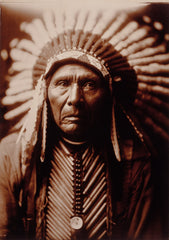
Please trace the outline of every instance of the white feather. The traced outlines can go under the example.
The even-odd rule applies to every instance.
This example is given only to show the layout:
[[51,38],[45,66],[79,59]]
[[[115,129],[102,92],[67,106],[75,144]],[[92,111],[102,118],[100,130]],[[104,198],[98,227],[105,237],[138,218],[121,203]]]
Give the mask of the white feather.
[[113,46],[114,46],[121,41],[127,38],[128,38],[129,35],[138,28],[138,23],[134,21],[133,21],[129,23],[121,30],[121,31],[113,36],[110,41]]
[[142,65],[144,65],[152,63],[168,63],[169,61],[169,53],[165,53],[167,54],[161,54],[153,56],[141,58],[137,59],[131,60],[128,61],[131,66]]
[[30,61],[27,61],[23,62],[25,61],[20,61],[14,62],[12,63],[11,68],[9,71],[12,71],[10,70],[15,71],[21,71],[30,69],[30,71],[33,67],[35,63],[35,59],[34,61],[28,60]]
[[130,45],[126,48],[119,52],[124,56],[128,56],[128,60],[129,59],[131,58],[131,54],[133,54],[139,51],[149,47],[153,46],[157,40],[157,37],[155,36],[151,37],[148,37],[138,42],[135,42]]
[[21,31],[23,31],[29,34],[34,42],[37,46],[38,48],[42,48],[44,44],[43,45],[43,41],[38,34],[37,30],[34,24],[33,23],[29,23],[23,22],[20,26]]
[[28,100],[32,98],[34,93],[34,90],[30,90],[30,91],[25,92],[17,94],[18,95],[10,96],[5,96],[2,100],[2,104],[5,105],[12,105],[16,103],[21,103]]
[[57,9],[58,10],[54,12],[54,14],[55,20],[54,20],[55,22],[57,34],[63,33],[65,29],[64,28],[64,15],[63,8],[59,7],[61,8]]
[[138,88],[139,90],[145,92],[143,91],[147,92],[152,93],[159,95],[159,94],[167,97],[169,96],[169,89],[162,86],[154,85],[155,86],[151,85],[150,85],[143,83],[139,82],[138,84]]
[[27,84],[32,86],[33,88],[33,81],[32,77],[29,77],[25,76],[25,78],[23,78],[19,79],[19,77],[17,80],[17,78],[14,80],[9,81],[9,88],[18,88],[18,87],[23,85],[27,85]]
[[153,55],[166,52],[166,44],[164,43],[161,44],[155,47],[152,47],[144,49],[143,50],[136,53],[132,54],[128,56],[128,59],[131,59],[129,60],[143,57],[153,56]]
[[41,42],[43,43],[44,46],[50,39],[50,36],[48,32],[45,28],[44,25],[40,19],[36,19],[32,21],[34,22],[33,23],[36,29],[36,30],[38,33],[39,38],[41,38]]
[[163,65],[164,64],[153,63],[145,66],[133,66],[133,67],[136,72],[137,73],[152,74],[156,74],[169,73],[169,64]]
[[92,33],[95,34],[103,35],[101,36],[104,38],[106,38],[106,36],[104,37],[103,33],[107,30],[108,26],[112,23],[115,18],[116,14],[114,12],[113,14],[111,10],[106,10],[103,15],[103,11],[102,13],[96,24],[96,26],[94,28]]
[[43,17],[45,24],[46,28],[51,39],[55,37],[56,37],[56,32],[57,34],[56,27],[54,21],[54,19],[53,12],[49,10],[47,10],[43,13]]
[[84,11],[79,12],[79,14],[77,16],[77,22],[75,28],[76,31],[81,30],[83,30],[87,19],[88,13],[89,12],[85,9]]
[[151,84],[155,84],[160,85],[169,86],[169,77],[160,76],[156,76],[142,75],[138,74],[137,76],[137,80],[141,82],[143,82]]
[[[119,31],[120,27],[124,24],[127,19],[127,15],[124,13],[123,13],[119,15],[113,22],[107,30],[107,32],[106,30],[102,37],[109,40],[110,39],[111,39],[114,34],[118,31]],[[111,44],[111,41],[110,42]]]
[[144,26],[142,27],[139,29],[138,29],[135,31],[130,35],[129,36],[125,41],[121,41],[120,43],[116,45],[115,49],[118,51],[120,51],[124,48],[125,48],[134,42],[140,41],[141,40],[147,36],[150,29],[148,26]]
[[78,14],[77,9],[75,9],[70,6],[67,10],[66,8],[65,15],[65,26],[64,24],[65,30],[69,30],[73,31],[75,27],[77,21],[75,20],[77,20],[77,16]]
[[83,29],[84,32],[91,32],[96,24],[98,20],[98,18],[100,14],[96,11],[93,10],[92,12],[92,10],[88,12],[88,17],[85,25]]
[[17,38],[15,38],[11,40],[9,44],[9,47],[12,48],[16,47],[19,41],[19,39]]
[[22,114],[26,113],[30,108],[32,101],[33,100],[30,100],[26,102],[12,110],[7,112],[4,116],[5,119],[8,120],[12,120],[21,115]]
[[25,82],[24,80],[24,83],[16,85],[13,87],[8,88],[6,91],[6,95],[8,96],[15,95],[19,93],[27,91],[32,89],[32,84],[29,82]]
[[32,76],[32,71],[28,70],[23,70],[25,71],[22,71],[11,77],[10,80],[11,83],[16,81],[16,82],[25,78],[31,78]]
[[31,62],[35,63],[35,62],[37,59],[37,57],[29,53],[19,49],[15,48],[14,48],[10,51],[10,55],[12,59],[12,60],[17,61],[22,61],[26,63],[27,62]]
[[35,43],[30,40],[24,39],[23,39],[17,44],[17,48],[25,50],[28,52],[29,52],[34,55],[37,56],[40,54],[40,50],[41,50]]

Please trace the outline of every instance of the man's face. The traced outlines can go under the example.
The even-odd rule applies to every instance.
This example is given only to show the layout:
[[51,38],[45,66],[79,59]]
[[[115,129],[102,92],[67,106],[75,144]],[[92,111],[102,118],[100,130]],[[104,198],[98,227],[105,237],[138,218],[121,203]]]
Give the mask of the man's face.
[[74,64],[66,64],[58,68],[51,77],[48,89],[48,97],[54,119],[57,125],[66,137],[72,140],[77,140],[75,141],[84,140],[88,136],[98,123],[103,116],[103,112],[106,108],[106,104],[105,99],[109,93],[105,81],[100,75],[87,67],[82,65],[73,63]]

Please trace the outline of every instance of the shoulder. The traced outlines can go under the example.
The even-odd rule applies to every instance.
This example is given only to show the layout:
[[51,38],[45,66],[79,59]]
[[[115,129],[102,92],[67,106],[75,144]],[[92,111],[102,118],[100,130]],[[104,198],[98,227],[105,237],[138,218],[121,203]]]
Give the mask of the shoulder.
[[144,141],[140,141],[142,140],[137,137],[139,136],[132,136],[132,138],[126,138],[122,140],[121,141],[122,163],[124,174],[124,179],[131,184],[134,188],[135,189],[142,185],[144,181],[145,182],[149,182],[151,180],[152,176],[152,157],[150,152]]
[[11,157],[13,158],[13,162],[15,161],[14,158],[17,153],[19,153],[21,147],[19,142],[18,144],[17,141],[17,135],[18,134],[14,133],[12,134],[11,134],[3,138],[0,142],[0,158],[5,157]]
[[[17,139],[17,135],[18,134],[14,133],[9,135],[8,136],[3,138],[0,142],[0,168],[1,176],[4,176],[4,180],[6,176],[13,181],[19,181],[20,177],[21,179],[20,163],[21,157],[20,159],[21,153],[21,147],[20,143],[16,143]],[[2,180],[2,177],[1,178]]]
[[18,134],[16,133],[12,133],[8,135],[1,139],[0,144],[0,145],[7,144],[15,144],[16,143]]

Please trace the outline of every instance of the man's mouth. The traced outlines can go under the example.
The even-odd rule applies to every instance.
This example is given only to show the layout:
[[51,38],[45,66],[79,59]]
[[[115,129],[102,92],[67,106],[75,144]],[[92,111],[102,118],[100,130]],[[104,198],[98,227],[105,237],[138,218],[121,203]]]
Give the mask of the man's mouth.
[[84,115],[76,114],[69,114],[71,115],[67,115],[63,117],[63,121],[67,121],[76,122],[82,121],[86,118],[85,117]]

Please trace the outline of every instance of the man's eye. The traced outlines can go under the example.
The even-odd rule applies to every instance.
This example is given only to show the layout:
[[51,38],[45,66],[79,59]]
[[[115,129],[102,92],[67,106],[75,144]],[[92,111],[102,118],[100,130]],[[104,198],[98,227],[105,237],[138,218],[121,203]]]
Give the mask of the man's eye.
[[65,80],[60,80],[56,82],[55,85],[58,86],[63,87],[67,87],[69,85],[69,81]]
[[87,81],[83,83],[83,89],[88,90],[92,90],[96,88],[96,82],[91,80],[89,81]]

